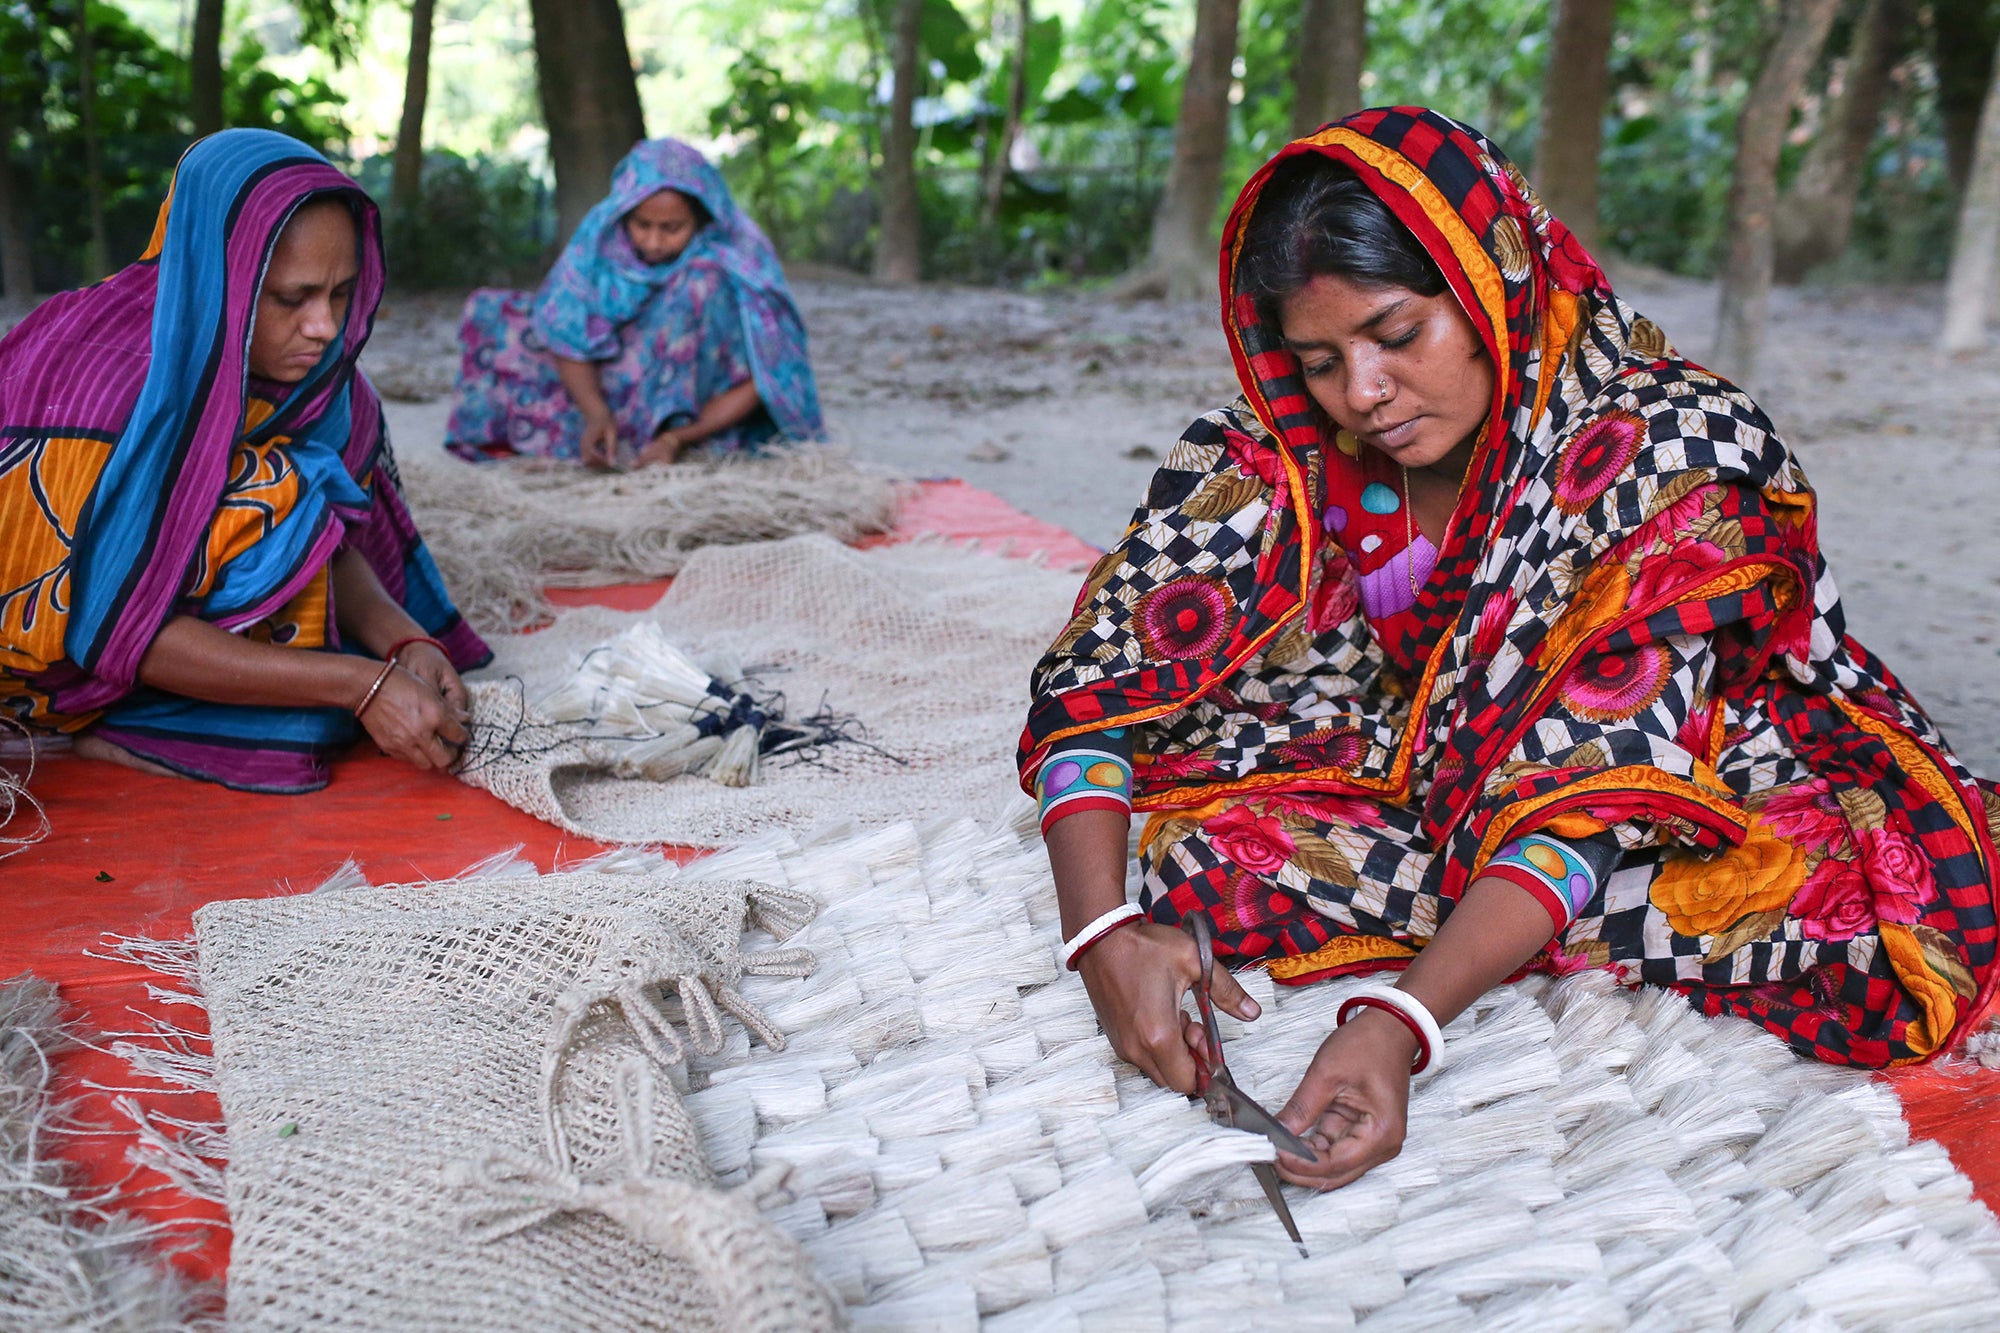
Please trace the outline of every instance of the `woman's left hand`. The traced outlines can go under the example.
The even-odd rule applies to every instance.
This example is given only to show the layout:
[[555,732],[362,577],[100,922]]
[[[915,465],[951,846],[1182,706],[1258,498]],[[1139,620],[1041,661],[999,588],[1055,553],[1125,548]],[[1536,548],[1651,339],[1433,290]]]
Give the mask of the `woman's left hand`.
[[1344,1185],[1399,1154],[1405,1137],[1412,1062],[1418,1048],[1406,1029],[1392,1017],[1375,1010],[1364,1010],[1324,1040],[1297,1089],[1277,1117],[1313,1147],[1319,1161],[1312,1163],[1281,1152],[1276,1164],[1280,1176],[1292,1183],[1327,1190]]
[[415,642],[404,647],[398,656],[397,665],[432,687],[463,723],[470,719],[469,696],[466,688],[445,653],[429,642]]
[[636,460],[638,467],[653,464],[673,464],[686,447],[686,442],[672,429],[665,429],[656,434],[648,444],[639,451]]

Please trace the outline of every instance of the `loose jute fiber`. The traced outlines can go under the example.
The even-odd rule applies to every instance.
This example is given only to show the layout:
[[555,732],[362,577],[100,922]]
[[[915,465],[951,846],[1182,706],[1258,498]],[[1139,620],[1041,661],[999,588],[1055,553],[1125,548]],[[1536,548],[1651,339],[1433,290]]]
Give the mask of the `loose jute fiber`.
[[587,587],[676,575],[694,551],[707,546],[767,541],[807,533],[825,533],[844,543],[891,528],[905,484],[880,471],[863,468],[840,450],[802,446],[766,458],[703,459],[615,474],[527,459],[473,465],[436,450],[410,450],[396,460],[406,498],[462,614],[481,632],[504,632],[546,622],[552,610],[540,593],[544,587]]
[[[1749,1023],[1701,1018],[1668,991],[1624,991],[1599,971],[1498,987],[1447,1029],[1444,1062],[1414,1082],[1408,1140],[1399,1158],[1333,1194],[1288,1190],[1311,1257],[1294,1252],[1242,1163],[1271,1154],[1263,1139],[1211,1128],[1197,1104],[1157,1088],[1110,1056],[1078,978],[1056,970],[1054,889],[1024,800],[1011,823],[952,822],[800,844],[779,835],[696,864],[700,874],[810,894],[823,910],[785,942],[816,956],[810,977],[738,976],[730,986],[787,1040],[774,1050],[731,1023],[720,1046],[667,1071],[687,1083],[655,1155],[697,1132],[704,1164],[682,1156],[683,1174],[751,1193],[782,1172],[794,1198],[763,1213],[798,1241],[857,1329],[1158,1329],[1575,1330],[1984,1329],[2000,1324],[2000,1229],[1937,1144],[1910,1141],[1893,1092],[1865,1074],[1804,1062]],[[550,945],[520,927],[519,907],[543,890],[488,874],[465,884],[336,895],[360,905],[375,897],[409,918],[329,929],[327,897],[210,906],[197,918],[231,1148],[229,1191],[237,1229],[232,1318],[247,1328],[315,1312],[365,1274],[383,1327],[414,1309],[441,1327],[463,1326],[407,1295],[443,1254],[469,1265],[443,1196],[454,1187],[478,1225],[506,1227],[505,1193],[547,1217],[493,1244],[510,1271],[442,1289],[494,1327],[541,1327],[581,1310],[605,1330],[641,1326],[657,1291],[688,1280],[596,1213],[555,1213],[583,1203],[581,1184],[552,1176],[534,1141],[539,1026],[560,987],[524,993],[514,981]],[[1254,1097],[1279,1105],[1329,1027],[1347,983],[1288,990],[1247,972],[1265,1015],[1252,1025],[1224,1019],[1232,1069]],[[608,1004],[594,1013],[587,1076],[563,1094],[579,1175],[616,1180],[629,1172],[611,1141],[635,1048],[629,1018]],[[557,935],[587,951],[636,881],[600,874]],[[397,1108],[362,1137],[339,1129],[356,1102]],[[526,1297],[523,1267],[546,1264],[555,1286]],[[465,1135],[467,1115],[505,1129]]]
[[0,1328],[16,1330],[115,1330],[121,1333],[210,1327],[203,1292],[179,1279],[155,1254],[159,1230],[116,1213],[104,1192],[77,1187],[52,1149],[58,1136],[87,1130],[52,1090],[52,1057],[78,1040],[63,1021],[54,984],[25,974],[0,984]]
[[[874,827],[996,810],[1016,783],[1011,756],[1028,700],[1025,669],[1068,616],[1076,575],[932,541],[857,551],[818,535],[697,552],[659,604],[638,616],[591,607],[565,613],[548,629],[495,640],[496,663],[474,677],[475,734],[460,772],[465,780],[542,819],[602,841],[730,847],[774,828],[802,834],[835,817]],[[535,706],[576,675],[584,658],[643,620],[651,620],[674,645],[761,697],[782,696],[785,716],[801,720],[823,709],[847,719],[848,742],[765,761],[753,786],[729,788],[693,775],[658,781],[617,776],[622,747],[584,738],[589,727],[551,725]]]
[[[723,1049],[726,1010],[777,1038],[737,987],[759,969],[801,973],[811,961],[797,950],[740,950],[745,921],[790,931],[811,912],[809,899],[752,884],[684,879],[656,856],[650,873],[599,869],[542,877],[493,870],[455,882],[212,903],[195,914],[200,989],[213,1033],[214,1081],[229,1132],[224,1192],[234,1230],[226,1312],[231,1329],[482,1330],[811,1330],[837,1325],[837,1310],[787,1237],[759,1216],[749,1195],[719,1192],[670,1078],[686,1048]],[[677,996],[671,1012],[661,1010],[660,986]]]

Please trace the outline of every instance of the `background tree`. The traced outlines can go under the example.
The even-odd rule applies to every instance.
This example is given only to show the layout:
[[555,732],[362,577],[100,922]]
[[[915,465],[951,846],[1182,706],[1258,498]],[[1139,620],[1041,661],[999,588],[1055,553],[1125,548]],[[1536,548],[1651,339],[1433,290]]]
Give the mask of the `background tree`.
[[417,207],[421,193],[423,157],[423,125],[428,97],[430,50],[434,18],[435,0],[411,0],[409,51],[406,67],[405,90],[392,174],[391,206],[394,213],[408,214]]
[[616,163],[647,135],[619,0],[529,0],[535,40],[537,80],[556,183],[557,226],[555,244],[565,243],[587,211],[606,195]]
[[223,98],[223,69],[221,47],[224,19],[224,0],[196,0],[190,39],[188,64],[189,112],[196,137],[219,131],[224,125]]
[[2000,38],[2000,9],[1988,0],[1931,0],[1932,47],[1938,113],[1941,121],[1947,169],[1954,193],[1963,192],[1968,181],[1981,112],[1994,63],[1996,38]]
[[85,273],[91,281],[103,278],[112,270],[106,220],[103,157],[98,110],[98,70],[90,0],[77,0],[73,25],[79,123],[84,157],[84,193],[89,232]]
[[1738,114],[1735,155],[1726,226],[1725,259],[1722,272],[1716,364],[1723,374],[1740,382],[1752,381],[1767,320],[1773,261],[1773,215],[1778,199],[1778,169],[1785,136],[1795,105],[1831,28],[1838,0],[1783,0],[1775,33],[1759,72]]
[[983,221],[989,228],[997,222],[1012,151],[1019,134],[1027,99],[1031,38],[1034,30],[1030,0],[1017,0],[1015,7],[1005,105],[1001,126],[990,148],[985,167]]
[[1994,282],[1996,254],[2000,252],[2000,65],[1996,65],[1980,118],[1945,289],[1945,316],[1941,339],[1942,350],[1954,353],[1973,352],[1985,346],[1985,329]]
[[1552,26],[1534,161],[1535,182],[1549,211],[1563,220],[1587,247],[1597,244],[1602,131],[1609,81],[1609,61],[1617,0],[1559,0]]
[[1232,69],[1236,54],[1239,16],[1239,0],[1197,0],[1196,21],[1173,139],[1173,154],[1164,193],[1154,216],[1146,272],[1122,289],[1128,293],[1162,289],[1170,299],[1193,299],[1214,294],[1215,268],[1214,228],[1229,137]]
[[1892,70],[1905,54],[1914,24],[1911,0],[1865,0],[1854,20],[1837,90],[1830,88],[1821,126],[1808,147],[1797,176],[1774,218],[1774,278],[1780,282],[1797,282],[1809,270],[1838,256],[1848,247],[1862,177],[1889,92]]
[[924,0],[895,0],[891,38],[891,93],[889,122],[883,143],[879,183],[881,207],[879,236],[874,261],[874,277],[886,283],[915,283],[921,275],[921,227],[915,158],[916,140],[914,109],[919,77]]
[[1363,108],[1361,81],[1367,58],[1367,0],[1302,0],[1296,32],[1296,47],[1291,77],[1293,100],[1290,127],[1293,138],[1307,136],[1321,125]]

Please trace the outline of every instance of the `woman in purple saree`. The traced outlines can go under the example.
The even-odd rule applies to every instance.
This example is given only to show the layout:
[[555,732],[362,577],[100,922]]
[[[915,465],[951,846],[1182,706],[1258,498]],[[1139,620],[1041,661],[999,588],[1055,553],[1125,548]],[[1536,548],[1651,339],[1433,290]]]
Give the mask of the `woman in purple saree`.
[[457,613],[399,495],[378,399],[356,366],[384,286],[376,207],[320,155],[282,134],[234,129],[203,139],[184,155],[147,254],[100,285],[51,298],[0,341],[0,710],[31,727],[75,734],[79,753],[259,791],[300,792],[326,784],[328,755],[367,733],[385,752],[424,768],[448,767],[465,738],[465,690],[457,674],[491,655]]

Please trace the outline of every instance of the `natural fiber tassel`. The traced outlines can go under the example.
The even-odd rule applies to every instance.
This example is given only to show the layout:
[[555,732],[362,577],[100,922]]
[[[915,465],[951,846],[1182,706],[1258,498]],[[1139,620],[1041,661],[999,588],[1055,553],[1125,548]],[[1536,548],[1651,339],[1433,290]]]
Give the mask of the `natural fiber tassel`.
[[733,788],[755,784],[765,755],[806,751],[853,739],[853,722],[825,711],[797,723],[785,721],[782,695],[761,701],[743,690],[740,677],[717,678],[668,640],[656,621],[641,621],[583,656],[574,674],[544,696],[534,709],[543,720],[585,728],[588,737],[620,746],[610,768],[615,775],[659,782],[690,774]]

